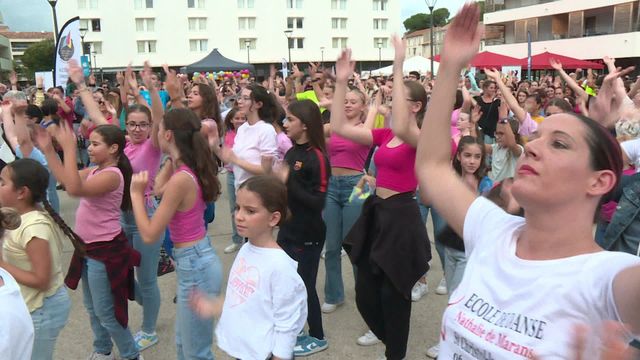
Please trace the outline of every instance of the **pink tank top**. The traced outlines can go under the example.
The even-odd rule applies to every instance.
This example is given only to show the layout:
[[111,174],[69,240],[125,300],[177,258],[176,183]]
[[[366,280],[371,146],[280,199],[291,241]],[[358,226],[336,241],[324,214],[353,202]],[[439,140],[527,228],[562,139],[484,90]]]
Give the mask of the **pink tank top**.
[[120,181],[118,188],[115,190],[96,197],[85,197],[81,198],[76,214],[75,231],[85,243],[103,242],[112,240],[122,231],[120,223],[121,207],[124,189],[124,178],[119,168],[115,167],[107,167],[103,169],[95,169],[88,175],[87,180],[102,172],[114,172],[118,174]]
[[206,235],[206,231],[204,221],[204,214],[206,207],[202,194],[200,185],[195,175],[191,169],[185,165],[181,165],[173,174],[183,171],[190,175],[197,187],[197,195],[196,200],[192,208],[186,211],[176,211],[168,226],[169,231],[171,235],[171,240],[175,243],[183,243],[202,239]]
[[332,133],[329,140],[328,153],[331,166],[356,170],[358,171],[362,171],[370,150],[370,147],[366,145],[362,145],[347,139],[336,134]]

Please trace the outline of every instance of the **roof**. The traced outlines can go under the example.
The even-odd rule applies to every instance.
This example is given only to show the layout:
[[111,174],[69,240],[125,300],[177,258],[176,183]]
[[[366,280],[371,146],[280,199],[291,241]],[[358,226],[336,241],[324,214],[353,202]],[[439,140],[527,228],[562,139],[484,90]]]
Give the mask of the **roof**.
[[53,32],[27,32],[5,31],[0,31],[0,35],[2,35],[12,40],[24,39],[25,40],[51,39],[53,39]]
[[404,38],[415,37],[424,35],[428,33],[430,29],[428,27],[427,29],[423,29],[414,31],[409,33],[404,34]]
[[[532,64],[531,68],[534,70],[547,69],[552,69],[549,61],[553,58],[562,64],[565,69],[589,68],[592,69],[603,69],[604,67],[602,64],[594,62],[582,60],[548,52],[544,52],[533,56],[532,57]],[[527,58],[522,58],[522,65],[523,68],[527,67]]]
[[[500,68],[503,66],[516,66],[521,64],[522,60],[516,58],[498,54],[486,51],[476,54],[470,63],[471,66],[479,68]],[[440,54],[433,57],[435,61],[440,61]]]
[[181,71],[189,73],[195,72],[216,71],[230,71],[247,69],[254,73],[255,73],[255,69],[253,65],[232,60],[225,57],[216,48],[204,58],[190,65],[181,68]]

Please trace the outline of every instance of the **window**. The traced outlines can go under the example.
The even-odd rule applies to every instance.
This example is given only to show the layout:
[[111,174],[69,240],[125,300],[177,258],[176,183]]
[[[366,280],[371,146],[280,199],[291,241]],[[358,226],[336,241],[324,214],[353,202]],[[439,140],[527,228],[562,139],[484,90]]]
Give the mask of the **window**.
[[249,48],[253,50],[254,49],[256,49],[256,39],[254,38],[240,38],[239,41],[239,49],[242,50],[246,50],[247,46],[247,40],[249,43]]
[[89,8],[92,9],[97,9],[98,7],[98,0],[89,0]]
[[255,29],[256,18],[254,17],[242,17],[238,18],[238,26],[239,30],[250,30]]
[[347,0],[332,0],[331,3],[331,9],[335,10],[339,9],[341,10],[345,10],[346,8]]
[[141,41],[137,41],[137,47],[138,53],[155,53],[156,51],[156,41],[154,40],[145,40]]
[[388,20],[386,19],[373,19],[373,29],[376,30],[386,30],[387,28],[387,24]]
[[304,47],[304,38],[290,38],[289,41],[289,48],[296,49],[303,49]]
[[292,9],[301,9],[302,7],[302,1],[304,0],[286,0],[287,2],[287,8]]
[[287,28],[290,29],[294,29],[294,28],[298,29],[302,29],[303,27],[303,18],[288,17],[287,20]]
[[88,47],[89,52],[88,50],[87,54],[91,53],[92,54],[94,53],[100,55],[98,54],[102,54],[102,42],[92,42],[90,43],[85,43],[85,46]]
[[101,28],[100,19],[91,19],[91,31],[96,32],[100,32],[101,30]]
[[254,8],[254,0],[237,0],[237,7],[240,8]]
[[342,37],[336,37],[332,38],[332,48],[336,49],[340,48],[342,49],[347,48],[347,40],[349,39]]
[[388,4],[387,5],[388,0],[373,0],[373,10],[378,11],[383,11],[387,10]]
[[77,0],[77,3],[78,9],[86,9],[87,5],[87,0]]
[[79,9],[88,9],[86,8],[93,9],[97,9],[98,5],[98,0],[77,0],[78,8]]
[[89,20],[87,19],[80,19],[79,24],[79,28],[82,29],[89,29]]
[[137,18],[135,19],[136,25],[136,31],[140,32],[149,31],[154,31],[155,25],[155,19],[151,18]]
[[207,18],[197,18],[193,17],[195,18],[188,18],[188,27],[190,31],[204,31],[206,30]]
[[374,38],[373,40],[373,44],[374,48],[379,48],[377,47],[386,48],[388,47],[388,38],[384,37],[386,38]]
[[206,0],[187,0],[188,9],[189,8],[197,8],[201,9],[205,7],[204,5],[204,1]]
[[153,8],[153,0],[135,0],[134,5],[134,6],[136,9],[140,9],[149,8],[147,9]]
[[347,18],[332,18],[332,29],[346,29],[347,23]]
[[206,52],[207,50],[208,40],[206,39],[191,39],[189,40],[190,50],[192,52]]

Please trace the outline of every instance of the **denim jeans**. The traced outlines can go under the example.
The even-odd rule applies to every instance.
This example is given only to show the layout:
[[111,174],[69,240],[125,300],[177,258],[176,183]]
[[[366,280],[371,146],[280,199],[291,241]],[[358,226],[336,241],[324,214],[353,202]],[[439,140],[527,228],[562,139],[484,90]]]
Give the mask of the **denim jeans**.
[[445,256],[444,273],[446,281],[447,290],[450,295],[457,287],[460,283],[464,274],[467,262],[467,259],[464,251],[457,250],[450,247],[444,246],[445,250]]
[[[121,221],[121,225],[129,242],[133,248],[140,252],[141,256],[141,261],[140,266],[136,268],[135,300],[143,307],[143,318],[141,330],[146,333],[151,334],[155,332],[157,320],[160,308],[161,299],[157,279],[158,264],[160,253],[160,248],[163,243],[163,236],[157,241],[151,244],[145,244],[138,230],[132,211],[122,212]],[[149,203],[146,206],[148,216],[152,217],[155,212],[157,207],[157,203],[155,199],[149,199]]]
[[192,292],[198,290],[210,296],[218,296],[221,290],[222,278],[222,265],[215,251],[211,245],[209,238],[205,237],[192,246],[184,248],[174,248],[173,252],[176,260],[177,284],[176,337],[177,359],[182,360],[188,359],[193,360],[213,359],[212,348],[214,324],[211,319],[204,319],[200,317],[191,309],[189,300]]
[[419,192],[417,192],[418,205],[423,223],[426,225],[428,215],[431,210],[432,221],[433,225],[434,239],[435,247],[442,266],[444,272],[445,268],[444,265],[445,263],[444,250],[444,246],[438,239],[438,234],[445,228],[446,224],[445,220],[441,217],[439,215],[432,206],[428,206],[424,205],[420,199]]
[[41,307],[33,311],[31,315],[34,327],[34,342],[32,355],[32,359],[39,360],[52,360],[56,341],[59,334],[62,329],[66,324],[69,316],[71,303],[66,287],[62,285],[55,294],[45,298]]
[[232,236],[232,240],[234,244],[243,244],[245,239],[238,234],[235,219],[236,196],[234,183],[235,179],[234,173],[228,170],[227,174],[227,190],[230,210],[231,214]]
[[362,175],[339,176],[330,176],[323,217],[326,225],[325,251],[325,266],[326,270],[324,294],[326,303],[333,304],[338,304],[344,302],[344,289],[341,266],[341,253],[343,240],[353,225],[360,215],[364,201],[359,199],[349,202],[349,197]]
[[113,347],[112,338],[118,348],[120,355],[123,359],[132,359],[137,357],[139,353],[133,337],[129,329],[122,326],[115,318],[115,311],[112,292],[105,265],[101,262],[90,258],[86,258],[82,276],[83,298],[84,303],[90,318],[91,327],[94,333],[93,350],[98,353],[106,354],[111,352]]

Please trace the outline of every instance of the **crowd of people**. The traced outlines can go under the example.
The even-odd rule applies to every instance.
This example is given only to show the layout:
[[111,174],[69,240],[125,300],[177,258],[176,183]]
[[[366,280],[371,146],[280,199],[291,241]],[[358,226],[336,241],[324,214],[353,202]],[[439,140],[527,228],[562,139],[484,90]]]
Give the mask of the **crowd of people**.
[[[68,85],[44,90],[41,78],[20,90],[14,75],[9,90],[1,86],[0,227],[3,232],[0,269],[0,357],[10,359],[52,359],[60,332],[69,320],[71,303],[68,291],[82,283],[83,300],[94,337],[88,360],[115,360],[114,344],[121,359],[143,359],[143,351],[159,342],[156,328],[161,300],[157,276],[176,272],[175,342],[178,359],[213,359],[212,343],[234,358],[263,360],[309,356],[329,348],[322,315],[339,310],[345,299],[341,256],[346,252],[352,265],[357,309],[369,330],[355,341],[362,346],[384,343],[384,360],[406,359],[412,304],[428,293],[426,277],[432,265],[432,249],[425,222],[431,212],[435,250],[445,273],[435,292],[450,297],[442,317],[440,342],[425,349],[427,357],[445,359],[632,359],[638,346],[640,279],[640,181],[640,78],[631,79],[633,68],[616,68],[615,59],[606,57],[607,73],[576,69],[568,74],[559,62],[551,60],[555,73],[528,80],[490,68],[471,72],[466,67],[477,52],[482,32],[477,4],[464,5],[447,30],[438,74],[402,73],[407,46],[398,36],[391,39],[395,50],[392,76],[362,79],[355,71],[351,50],[343,50],[332,71],[312,62],[305,73],[297,67],[284,79],[273,66],[267,79],[186,77],[164,66],[164,82],[147,63],[137,75],[130,67],[116,76],[117,86],[97,83],[94,75],[85,79],[81,66],[70,60]],[[206,232],[215,215],[215,202],[224,190],[229,200],[232,235],[223,252],[236,253],[225,288],[222,264]],[[72,230],[60,216],[59,190],[80,200]],[[129,299],[142,306],[142,325],[134,334],[128,321]],[[68,269],[63,268],[62,249],[67,240],[75,249]],[[315,287],[322,258],[327,273],[321,295]]]

